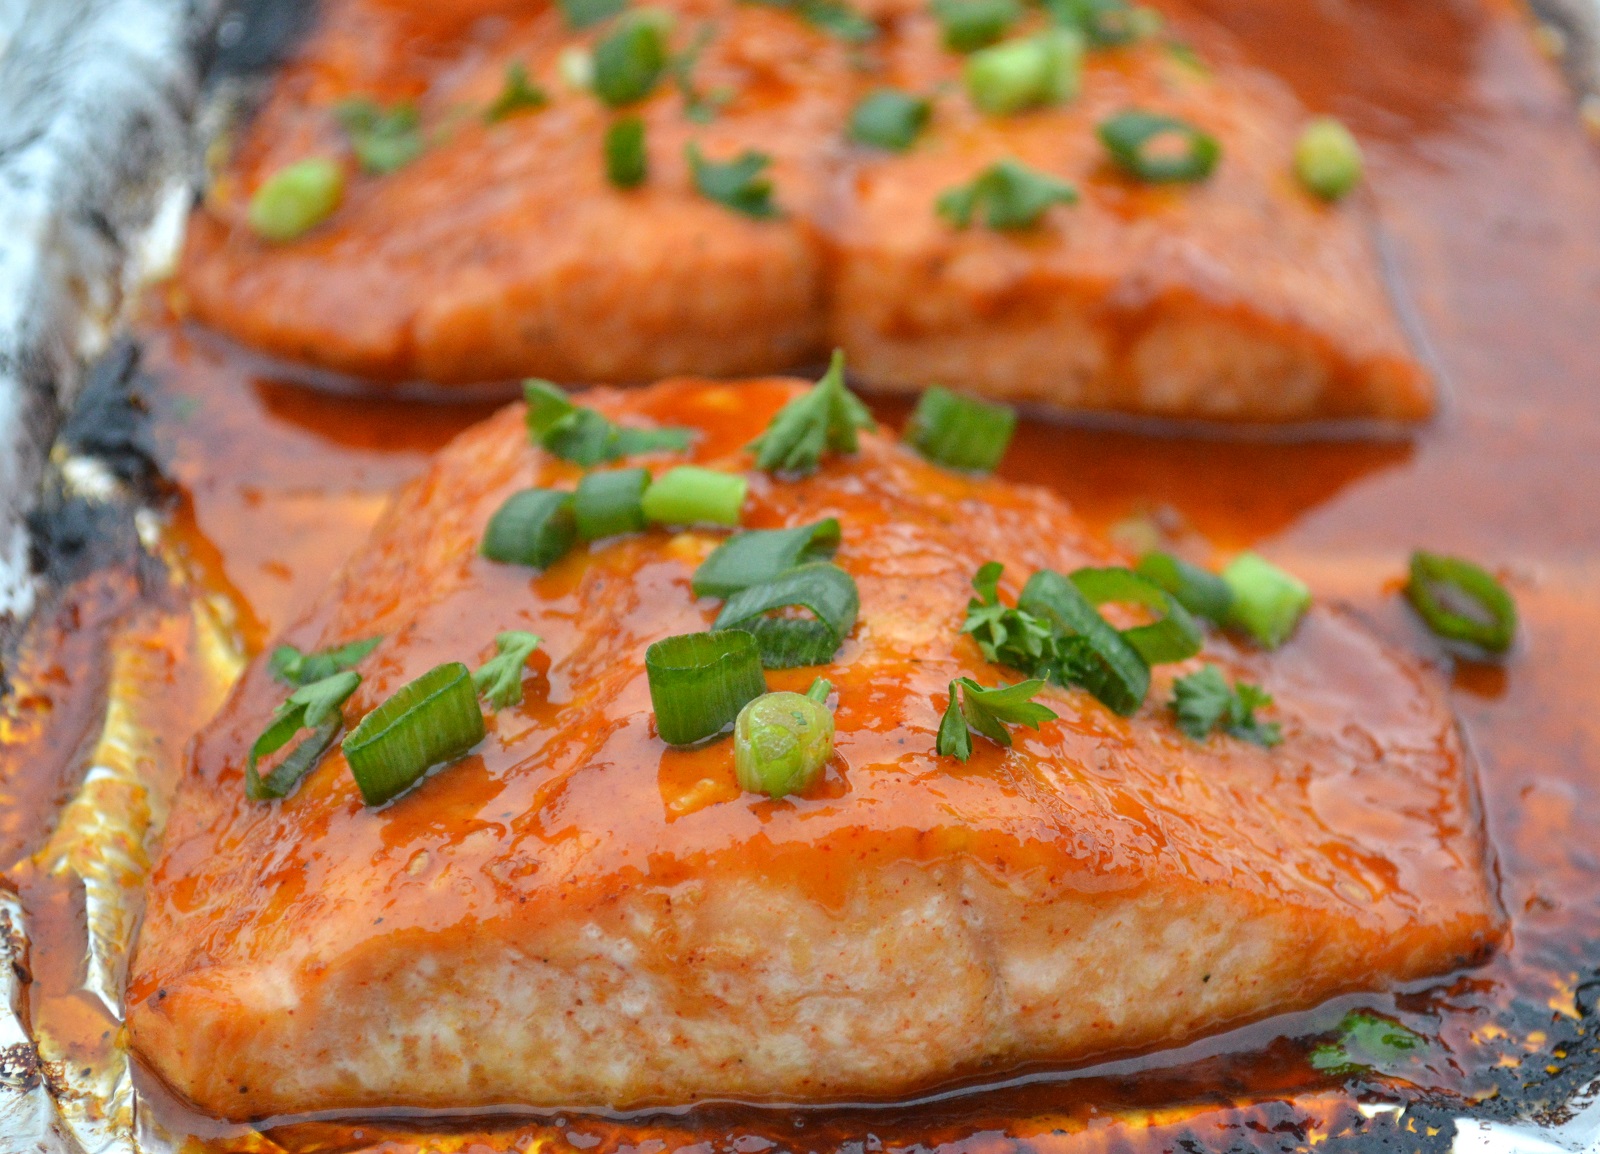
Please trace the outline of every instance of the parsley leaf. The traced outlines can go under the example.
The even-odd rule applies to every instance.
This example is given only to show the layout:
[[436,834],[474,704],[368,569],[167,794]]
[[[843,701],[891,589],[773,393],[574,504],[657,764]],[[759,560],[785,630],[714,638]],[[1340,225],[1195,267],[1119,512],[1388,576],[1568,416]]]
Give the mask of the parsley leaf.
[[269,669],[275,679],[288,685],[305,686],[352,668],[370,654],[383,639],[381,635],[307,654],[290,645],[278,646],[269,659]]
[[1423,1036],[1401,1024],[1368,1012],[1352,1011],[1341,1020],[1338,1028],[1340,1036],[1336,1041],[1317,1046],[1308,1056],[1313,1069],[1328,1073],[1348,1073],[1369,1071],[1375,1067],[1391,1066],[1425,1043]]
[[1059,717],[1053,710],[1031,701],[1047,684],[1040,678],[1008,686],[984,687],[972,679],[963,677],[949,682],[950,699],[941,722],[936,742],[936,753],[942,756],[953,756],[964,762],[972,755],[969,729],[1004,747],[1011,747],[1012,739],[1006,725],[1023,725],[1037,730],[1042,723]]
[[597,411],[574,404],[560,387],[549,381],[530,379],[524,382],[524,399],[527,407],[526,422],[531,440],[552,454],[586,468],[636,454],[657,451],[681,451],[690,445],[693,435],[690,429],[673,427],[646,429],[618,425]]
[[772,161],[768,154],[747,150],[726,163],[706,160],[695,143],[690,142],[685,149],[695,188],[704,196],[746,216],[756,219],[771,219],[781,215],[779,208],[772,203],[773,184],[770,178],[760,175]]
[[619,13],[627,6],[627,0],[558,0],[568,28],[573,31],[578,31],[602,22]]
[[756,465],[760,470],[806,475],[815,471],[825,450],[837,453],[854,453],[858,447],[857,430],[875,430],[875,424],[866,406],[844,385],[844,351],[835,349],[828,371],[812,389],[788,402],[774,417],[764,432],[748,446],[756,453]]
[[416,159],[424,149],[419,115],[415,105],[408,101],[399,102],[388,108],[369,98],[360,97],[343,100],[334,106],[334,114],[349,141],[363,171],[376,174],[392,173]]
[[878,88],[859,101],[852,110],[847,133],[855,141],[890,151],[904,151],[912,145],[927,125],[932,111],[931,101],[893,88]]
[[838,39],[855,44],[867,43],[878,36],[878,27],[843,0],[750,0],[765,6],[789,10],[807,24]]
[[715,24],[708,22],[700,27],[694,39],[687,48],[670,58],[667,67],[684,103],[685,116],[692,122],[703,124],[712,121],[721,108],[733,99],[733,91],[724,87],[714,89],[708,93],[701,93],[693,80],[693,72],[703,51],[716,36]]
[[[360,674],[346,670],[301,686],[277,708],[267,728],[253,743],[248,755],[246,770],[246,795],[252,800],[268,800],[286,796],[327,750],[343,724],[342,705],[361,683]],[[258,759],[276,753],[302,729],[310,729],[314,732],[298,744],[283,761],[264,778],[258,774]]]
[[969,600],[961,632],[971,634],[987,660],[1029,673],[1048,676],[1058,657],[1057,637],[1049,624],[1030,613],[1000,604],[998,596],[998,580],[1004,568],[1000,563],[992,561],[982,565],[971,581],[978,595]]
[[1013,159],[1007,158],[994,163],[968,184],[950,189],[940,195],[936,203],[937,213],[955,228],[966,229],[978,214],[988,228],[999,230],[1012,230],[1033,227],[1051,205],[1076,203],[1080,196],[1072,184],[1030,168]]
[[472,681],[478,692],[486,697],[495,711],[520,703],[523,699],[523,674],[527,662],[542,641],[539,636],[524,631],[504,631],[495,636],[498,655],[487,662],[472,674]]
[[1224,674],[1215,666],[1207,665],[1197,672],[1176,680],[1170,707],[1176,716],[1178,727],[1192,739],[1203,742],[1216,727],[1233,737],[1267,748],[1280,744],[1283,739],[1278,723],[1258,721],[1254,711],[1272,704],[1272,697],[1257,686],[1242,682],[1230,687]]
[[539,87],[531,83],[525,66],[519,61],[514,61],[507,65],[503,87],[497,98],[485,109],[484,118],[487,123],[494,123],[521,112],[541,108],[548,102],[547,94]]

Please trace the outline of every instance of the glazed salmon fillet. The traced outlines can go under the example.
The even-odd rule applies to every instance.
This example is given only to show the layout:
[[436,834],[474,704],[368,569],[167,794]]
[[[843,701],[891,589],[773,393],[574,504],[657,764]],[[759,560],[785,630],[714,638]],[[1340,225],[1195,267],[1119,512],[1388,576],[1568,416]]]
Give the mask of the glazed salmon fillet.
[[[572,33],[558,9],[484,3],[444,6],[335,0],[299,58],[287,67],[191,222],[178,299],[196,318],[268,353],[377,382],[486,383],[533,375],[569,382],[635,382],[675,373],[722,375],[784,371],[844,346],[864,387],[906,390],[957,379],[973,390],[1050,407],[1249,422],[1368,417],[1408,422],[1430,414],[1435,389],[1396,317],[1374,243],[1370,197],[1323,204],[1295,182],[1291,157],[1309,115],[1283,85],[1238,61],[1224,32],[1176,3],[1166,5],[1168,31],[1136,45],[1088,53],[1080,97],[1058,106],[999,117],[977,113],[960,81],[963,57],[943,49],[933,17],[902,0],[868,7],[879,31],[869,43],[848,44],[779,7],[722,0],[668,0],[675,52],[701,45],[685,86],[664,80],[636,109],[645,122],[649,175],[642,187],[619,191],[606,181],[601,139],[618,114],[562,79],[563,51],[592,44],[614,24]],[[1094,129],[1127,107],[1183,117],[1220,139],[1223,159],[1209,181],[1149,187],[1113,172]],[[1004,156],[1075,185],[1082,197],[1024,230],[957,229],[935,212],[937,198]],[[343,157],[352,175],[344,202],[326,223],[291,243],[262,242],[245,225],[249,197],[273,173],[305,156]],[[349,97],[416,102],[428,145],[416,160],[389,175],[356,175],[334,108]],[[751,151],[770,155],[775,217],[755,220],[696,192],[684,154],[689,142],[719,163]],[[903,155],[848,142],[845,130],[857,101],[885,84],[932,99],[932,121],[921,139]],[[491,125],[482,118],[512,64],[524,64],[550,103]],[[1180,42],[1202,46],[1204,67],[1172,47]]]
[[[739,790],[731,741],[673,750],[657,737],[643,658],[652,641],[709,627],[718,606],[691,593],[690,576],[721,536],[659,530],[580,546],[542,573],[478,556],[486,521],[509,494],[527,485],[570,486],[578,469],[530,447],[517,405],[461,436],[396,502],[366,547],[286,640],[306,650],[382,634],[345,713],[352,725],[403,684],[443,661],[482,662],[502,629],[539,633],[523,703],[494,713],[476,750],[380,809],[364,805],[337,745],[283,802],[246,800],[245,755],[286,692],[257,660],[196,744],[161,847],[131,968],[127,1023],[140,1058],[185,1099],[226,1118],[402,1106],[462,1109],[497,1104],[621,1108],[719,1098],[796,1101],[892,1096],[965,1078],[1169,1045],[1241,1022],[1473,963],[1501,933],[1466,756],[1436,682],[1339,610],[1313,609],[1288,645],[1272,654],[1213,638],[1200,659],[1160,668],[1145,707],[1123,719],[1083,692],[1050,687],[1041,698],[1060,715],[1005,749],[980,739],[967,763],[934,752],[948,681],[963,674],[991,686],[1004,677],[960,630],[975,568],[1003,560],[1009,597],[1029,572],[1119,561],[1048,492],[943,471],[879,433],[801,482],[750,471],[746,527],[796,526],[837,516],[844,539],[836,560],[859,584],[861,619],[829,665],[768,675],[770,687],[803,689],[819,674],[835,686],[837,739],[824,777],[807,792],[778,801]],[[616,419],[692,426],[697,463],[749,471],[748,443],[797,386],[777,379],[725,384],[686,380],[585,398]],[[1271,750],[1217,735],[1202,744],[1180,734],[1165,707],[1172,680],[1204,660],[1267,688],[1285,739]]]

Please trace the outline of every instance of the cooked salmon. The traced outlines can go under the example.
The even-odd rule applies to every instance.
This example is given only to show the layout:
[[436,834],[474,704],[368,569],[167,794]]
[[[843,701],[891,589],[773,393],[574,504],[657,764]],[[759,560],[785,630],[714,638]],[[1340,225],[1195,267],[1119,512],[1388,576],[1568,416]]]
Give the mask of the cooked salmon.
[[[286,640],[306,650],[382,634],[345,713],[351,725],[402,685],[442,661],[483,662],[503,629],[540,634],[523,703],[490,715],[482,744],[381,809],[365,806],[337,745],[283,802],[248,801],[242,785],[247,751],[287,692],[258,660],[197,741],[158,856],[130,975],[127,1023],[140,1058],[185,1099],[226,1118],[402,1106],[462,1109],[503,1103],[618,1108],[722,1098],[797,1101],[893,1096],[959,1079],[1171,1045],[1243,1021],[1471,964],[1500,934],[1468,760],[1436,681],[1338,609],[1313,609],[1289,644],[1272,654],[1214,637],[1200,659],[1159,669],[1149,701],[1125,719],[1081,691],[1049,688],[1042,699],[1060,715],[1005,749],[981,739],[966,764],[934,752],[948,682],[963,675],[992,686],[1005,677],[960,630],[975,569],[994,558],[1016,584],[1034,570],[1118,562],[1058,498],[1042,490],[946,472],[878,433],[800,482],[750,472],[747,527],[801,526],[832,515],[844,526],[838,561],[860,587],[860,621],[829,665],[768,675],[771,687],[803,689],[819,674],[835,686],[837,743],[823,779],[806,793],[776,801],[739,791],[731,741],[671,750],[657,737],[643,658],[650,642],[710,626],[718,604],[691,594],[690,575],[720,538],[709,531],[653,531],[580,546],[543,572],[486,560],[476,551],[490,515],[519,487],[572,485],[578,469],[530,446],[516,405],[460,437],[395,503],[366,547]],[[777,379],[723,385],[689,380],[586,398],[614,418],[693,426],[697,463],[750,471],[749,442],[797,386]],[[1204,659],[1271,692],[1284,739],[1276,748],[1182,735],[1165,706],[1172,680]]]
[[[484,383],[534,375],[571,382],[635,382],[675,373],[729,375],[790,370],[842,344],[863,386],[905,390],[943,382],[1063,410],[1093,409],[1255,423],[1355,417],[1416,420],[1432,411],[1434,388],[1398,321],[1373,243],[1371,199],[1359,194],[1328,206],[1298,186],[1291,170],[1295,142],[1309,115],[1284,86],[1237,60],[1224,33],[1174,2],[1166,32],[1134,46],[1089,52],[1080,97],[1063,105],[1000,117],[979,114],[959,83],[963,58],[942,48],[932,16],[903,2],[862,6],[879,22],[875,40],[851,45],[779,7],[725,0],[668,0],[681,68],[641,104],[650,173],[641,188],[613,189],[604,174],[602,137],[617,115],[563,78],[563,51],[593,44],[610,26],[571,32],[559,11],[470,0],[442,6],[375,0],[335,0],[299,58],[286,68],[190,223],[180,297],[199,319],[269,353],[378,382]],[[1223,158],[1209,181],[1144,187],[1112,172],[1094,128],[1127,106],[1181,117],[1220,139]],[[938,196],[1005,156],[1076,185],[1082,198],[1023,231],[957,230],[934,211]],[[248,197],[278,168],[310,155],[342,158],[352,174],[343,204],[326,223],[289,244],[260,241],[245,226]],[[341,99],[415,102],[426,146],[413,162],[385,175],[358,175],[334,114]],[[845,129],[857,100],[885,83],[933,98],[932,126],[906,154],[847,143]],[[777,216],[755,220],[697,193],[684,154],[692,141],[714,162],[756,151],[769,156]],[[519,64],[548,97],[547,106],[488,124],[480,116]],[[1179,40],[1204,47],[1204,67],[1174,49]]]

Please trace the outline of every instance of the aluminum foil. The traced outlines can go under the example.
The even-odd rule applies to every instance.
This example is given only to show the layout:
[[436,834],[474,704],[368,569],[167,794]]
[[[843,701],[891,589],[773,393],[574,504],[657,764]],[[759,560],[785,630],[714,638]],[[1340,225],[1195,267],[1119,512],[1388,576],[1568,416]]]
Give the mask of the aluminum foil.
[[[202,87],[217,51],[242,47],[248,58],[252,4],[226,16],[219,0],[0,0],[0,232],[0,624],[25,621],[39,591],[29,565],[28,520],[46,476],[78,500],[126,507],[143,547],[168,574],[167,597],[114,645],[106,716],[86,774],[32,868],[82,887],[87,927],[82,987],[114,1023],[122,1021],[122,979],[154,838],[160,833],[180,742],[162,746],[143,726],[141,705],[157,683],[138,629],[179,635],[187,661],[182,686],[197,701],[219,701],[243,665],[228,606],[198,592],[165,544],[162,520],[94,457],[52,456],[49,448],[91,361],[108,347],[130,295],[175,252],[206,144],[242,91],[235,80]],[[126,1051],[115,1047],[93,1063],[52,1061],[51,1040],[28,1015],[29,935],[21,900],[0,881],[0,1152],[47,1154],[157,1154],[176,1147],[142,1115]],[[1455,1149],[1463,1154],[1600,1152],[1600,1085],[1572,1100],[1570,1117],[1515,1123],[1458,1119]],[[1600,0],[1534,0],[1576,83],[1600,100]]]

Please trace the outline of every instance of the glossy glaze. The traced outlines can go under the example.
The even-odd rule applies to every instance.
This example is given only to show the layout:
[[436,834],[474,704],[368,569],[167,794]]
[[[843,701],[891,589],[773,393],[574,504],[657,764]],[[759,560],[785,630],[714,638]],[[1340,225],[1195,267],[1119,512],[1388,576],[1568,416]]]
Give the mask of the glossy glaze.
[[[1305,1048],[1336,1022],[1342,1007],[1273,1021],[1204,1046],[909,1107],[808,1113],[708,1107],[687,1116],[601,1121],[559,1117],[429,1124],[403,1119],[273,1126],[269,1137],[212,1123],[177,1106],[148,1080],[149,1116],[210,1150],[579,1151],[945,1150],[951,1153],[1173,1148],[1270,1150],[1331,1135],[1375,1148],[1446,1149],[1457,1112],[1505,1113],[1562,1101],[1595,1075],[1587,1056],[1600,937],[1600,868],[1590,847],[1600,736],[1594,722],[1600,570],[1600,414],[1592,384],[1592,321],[1600,304],[1600,168],[1551,66],[1536,53],[1519,10],[1493,0],[1281,4],[1281,0],[1204,0],[1205,9],[1228,22],[1251,57],[1288,81],[1311,110],[1339,113],[1369,142],[1381,217],[1403,295],[1415,302],[1446,382],[1445,411],[1417,438],[1378,442],[1242,443],[1030,422],[1004,471],[1061,492],[1095,529],[1148,514],[1193,547],[1261,547],[1308,578],[1323,598],[1352,604],[1396,643],[1437,660],[1452,675],[1452,701],[1481,765],[1485,812],[1514,929],[1508,950],[1472,976],[1426,984],[1376,1004],[1429,1037],[1429,1048],[1390,1074],[1355,1083],[1370,1096],[1418,1105],[1405,1122],[1359,1114],[1341,1082],[1304,1064]],[[383,488],[422,469],[426,452],[485,414],[483,407],[403,407],[305,394],[276,372],[158,320],[145,323],[159,442],[191,505],[183,538],[208,577],[254,610],[253,644],[298,616],[379,513]],[[1525,640],[1503,668],[1452,664],[1416,626],[1393,591],[1415,544],[1460,551],[1506,572],[1523,610]],[[117,1025],[78,991],[82,908],[66,881],[21,877],[35,931],[33,1018],[68,1057],[96,1053]],[[62,675],[29,680],[33,712],[65,718],[94,679],[75,658],[58,661]],[[52,791],[29,771],[53,762],[18,756],[6,803],[30,789],[46,808]],[[48,758],[71,762],[69,726],[47,739]]]
[[[1134,47],[1090,53],[1078,100],[1016,117],[979,116],[961,90],[961,57],[940,48],[936,23],[916,5],[874,4],[882,31],[869,45],[847,46],[780,10],[709,0],[673,4],[675,51],[707,35],[692,83],[731,98],[716,116],[698,125],[670,84],[645,102],[650,179],[632,191],[610,188],[601,169],[601,137],[613,113],[560,79],[560,54],[598,34],[571,35],[554,8],[461,24],[449,35],[412,7],[349,0],[327,6],[322,28],[286,72],[193,221],[183,270],[184,300],[197,316],[262,350],[382,381],[481,382],[532,374],[573,382],[640,382],[679,372],[721,374],[790,370],[842,344],[862,382],[908,391],[943,378],[977,391],[1053,406],[1267,422],[1360,417],[1414,420],[1432,411],[1434,383],[1412,353],[1386,292],[1365,196],[1326,206],[1297,185],[1289,161],[1307,113],[1283,85],[1245,62],[1224,32],[1180,3],[1167,3],[1168,30]],[[347,201],[325,225],[288,245],[260,242],[244,225],[248,197],[271,172],[306,155],[347,156],[331,108],[348,96],[416,100],[429,150],[395,174],[353,177]],[[1094,133],[1099,122],[1129,107],[1160,111],[1202,126],[1221,140],[1225,159],[1204,183],[1150,188],[1116,175]],[[1006,156],[1073,183],[1083,199],[1019,233],[953,229],[935,213],[936,198]],[[701,198],[690,186],[683,151],[691,141],[718,160],[752,147],[770,156],[778,218],[756,222]],[[844,128],[857,99],[885,83],[933,97],[932,126],[904,157],[847,142]],[[492,101],[509,62],[525,63],[551,97],[549,107],[486,126],[474,112]],[[1174,55],[1180,41],[1208,63]]]

